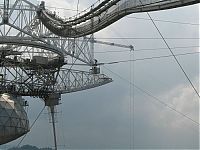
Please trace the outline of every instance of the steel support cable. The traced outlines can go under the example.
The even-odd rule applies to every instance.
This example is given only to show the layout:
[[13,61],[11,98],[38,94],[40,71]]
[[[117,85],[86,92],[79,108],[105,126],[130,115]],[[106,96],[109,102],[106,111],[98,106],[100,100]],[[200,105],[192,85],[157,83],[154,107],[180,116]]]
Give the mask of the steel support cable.
[[[79,37],[87,35],[98,31],[106,27],[116,21],[123,17],[124,16],[129,14],[126,14],[126,10],[123,10],[123,12],[120,16],[118,12],[111,12],[109,13],[113,15],[106,15],[106,16],[105,20],[101,20],[101,22],[96,22],[96,26],[93,31],[90,28],[90,24],[82,27],[83,28],[82,30],[81,27],[76,28],[72,27],[69,26],[71,25],[64,25],[68,28],[64,29],[66,28],[61,24],[63,23],[59,23],[61,18],[57,17],[58,18],[56,21],[56,17],[52,18],[52,17],[56,15],[49,14],[51,16],[48,16],[47,10],[40,10],[39,14],[41,21],[42,19],[44,26],[45,24],[47,28],[56,34],[61,36],[68,37]],[[151,5],[159,2],[155,2],[153,3],[148,4],[146,5]],[[49,24],[47,19],[49,19],[52,23]],[[139,6],[135,6],[136,9]],[[112,18],[110,18],[106,17],[108,16]],[[43,16],[44,18],[41,17]],[[84,29],[85,28],[86,26],[86,29]],[[118,9],[117,11],[119,11]],[[104,12],[103,10],[102,12]],[[86,22],[85,24],[87,24]],[[57,28],[56,26],[57,24]],[[117,18],[114,18],[115,17]],[[76,24],[75,25],[76,27]],[[54,28],[56,29],[53,29]],[[62,31],[59,31],[60,30]]]
[[[141,61],[148,60],[157,59],[164,58],[175,57],[172,55],[165,55],[161,56],[157,56],[151,57],[140,58],[136,59],[128,60],[115,61],[111,62],[100,63],[97,65],[109,65],[121,63],[124,63],[134,61],[132,62],[137,61]],[[174,56],[184,56],[188,55],[199,54],[200,52],[190,52],[192,53],[187,53],[177,54]]]
[[[100,13],[94,14],[97,16],[101,14],[103,12],[107,10],[118,2],[120,1],[113,1],[113,4],[110,5],[110,7],[104,8]],[[140,9],[137,7],[141,7],[139,6],[134,6],[136,7],[128,8],[128,7],[123,10],[124,9],[120,10],[125,12],[124,15],[121,15],[122,17],[129,14],[130,13],[126,12],[127,10],[125,9],[135,9],[133,8],[137,9],[135,8]],[[145,6],[152,5],[156,5],[154,4],[159,3],[166,2],[166,0],[162,0],[164,1],[152,2],[148,4],[145,4]],[[115,13],[120,14],[120,12],[117,12]],[[128,2],[124,2],[125,4]],[[121,5],[123,5],[122,3]],[[118,7],[120,7],[119,5]]]
[[[158,22],[171,23],[176,24],[189,25],[199,26],[200,24],[199,23],[195,23],[183,22],[168,20],[165,20],[161,19],[163,20],[159,19],[154,19],[152,20]],[[152,19],[147,18],[137,17],[131,16],[126,18],[131,18],[141,20],[147,20],[148,21]]]
[[[170,23],[177,24],[188,25],[199,26],[200,24],[198,23],[183,22],[170,20],[158,19],[153,19],[154,21],[159,22]],[[58,7],[46,6],[48,8],[52,8],[64,10],[71,11],[76,11],[77,13],[77,10],[73,9],[59,8]],[[145,20],[149,21],[151,19],[141,17],[137,17],[131,16],[126,18],[128,18],[132,19],[130,18],[141,20]]]
[[[91,19],[96,16],[100,15],[103,11],[105,11],[114,5],[114,3],[116,3],[120,1],[121,0],[115,0],[113,4],[113,0],[112,3],[108,5],[107,3],[111,0],[104,0],[104,1],[97,6],[98,7],[92,8],[92,7],[91,5],[91,10],[87,13],[86,13],[81,16],[77,17],[76,16],[74,20],[65,21],[62,25],[66,25],[64,24],[68,25],[67,24],[73,25],[75,24],[73,23],[78,24],[82,22],[84,22]],[[108,7],[104,7],[101,11],[101,9],[103,6],[107,6]],[[99,12],[94,12],[97,11]]]
[[[73,11],[77,12],[77,10],[75,9],[66,8],[60,7],[55,7],[46,5],[45,7],[49,8],[53,8],[58,9],[69,11]],[[108,3],[106,2],[111,0],[105,0],[98,5],[98,6],[93,9],[93,11],[96,9],[100,9],[98,8],[104,6],[105,3]],[[78,14],[85,12],[89,9],[91,9],[91,6],[86,9],[78,12],[80,13]],[[97,2],[92,5],[93,6],[101,0],[97,0],[99,1],[95,1]],[[77,15],[70,17],[71,18],[76,18]],[[68,19],[70,20],[72,19]]]
[[[108,40],[106,39],[117,40],[134,40],[132,39],[137,40],[160,40],[163,38],[148,37],[95,37],[95,42],[97,38],[98,39],[104,39]],[[199,40],[200,38],[198,37],[167,37],[164,39],[175,40]],[[61,37],[54,37],[44,36],[40,38],[53,39],[57,39]],[[71,39],[75,39],[72,37],[68,38]]]
[[79,8],[79,1],[81,0],[78,0],[77,3],[77,14],[78,16]]
[[[91,7],[93,6],[98,2],[100,1],[98,1],[88,8],[76,14],[76,15],[69,18],[68,21],[64,21],[65,24],[70,23],[76,21],[81,18],[84,19],[86,17],[87,17],[102,7],[111,0],[105,0],[102,2],[97,6],[93,8]],[[78,17],[77,18],[78,14],[82,14],[80,13],[85,12],[85,14],[81,15]],[[87,12],[85,11],[89,10],[87,9],[90,9],[89,12]],[[75,10],[71,9],[72,11],[78,11],[76,10]],[[76,19],[71,19],[71,18],[75,18]],[[64,9],[65,10],[65,9],[63,8],[59,8],[62,9]],[[69,9],[67,9],[66,10],[69,10],[71,10]]]
[[[99,15],[114,5],[121,0],[114,0],[110,2],[110,0],[105,0],[96,7],[91,9],[89,12],[84,14],[84,15],[77,17],[78,16],[78,12],[77,15],[74,17],[75,19],[67,21],[61,20],[61,18],[55,15],[52,15],[51,12],[50,12],[45,9],[46,10],[42,10],[41,9],[42,13],[46,14],[46,18],[47,17],[56,23],[58,23],[58,25],[65,26],[73,25],[77,26],[76,25],[91,19],[92,18]],[[55,17],[53,18],[50,17]],[[103,9],[100,9],[101,8]],[[98,12],[95,12],[96,11]],[[49,15],[51,16],[48,16]]]
[[137,85],[129,81],[118,74],[114,72],[108,68],[104,66],[104,68],[116,76],[120,79],[124,81],[125,81],[130,84],[143,93],[148,96],[152,98],[164,106],[175,112],[185,118],[189,120],[198,126],[200,125],[200,123],[197,121],[193,119],[189,116],[178,110],[171,105],[171,106],[160,99],[152,94],[152,93],[146,90],[145,90]]
[[[63,21],[62,20],[63,24],[59,24],[65,26],[65,25],[69,25],[69,24],[66,24],[69,23],[76,22],[76,24],[75,25],[81,23],[82,22],[84,22],[91,19],[92,18],[96,16],[98,16],[109,9],[110,8],[115,5],[119,2],[121,1],[119,0],[114,0],[109,3],[110,0],[104,0],[103,2],[96,7],[90,10],[90,12],[84,14],[84,15],[77,17],[77,14],[74,18],[76,19],[67,21]],[[145,4],[145,6],[152,5],[154,5],[158,3],[166,2],[166,0],[161,0],[161,1],[152,2],[147,4]],[[55,18],[53,19],[59,19],[56,21],[60,21],[60,17],[53,15],[50,12],[46,14],[48,14],[52,17],[54,16]],[[136,7],[132,7],[132,9],[135,8],[135,9],[138,8],[138,9],[142,6],[134,6]],[[122,5],[127,3],[127,1],[125,1]],[[100,8],[103,7],[103,9],[99,10],[98,9]],[[95,11],[99,11],[100,12],[95,12]],[[126,7],[123,11],[126,9],[127,9]],[[71,25],[73,25],[75,24],[70,24]],[[167,1],[171,1],[169,0],[167,0]],[[89,15],[92,14],[92,16]]]
[[[160,48],[148,48],[134,49],[134,52],[149,51],[155,51],[166,50],[167,49],[168,51],[168,48],[164,48],[162,47]],[[111,51],[98,51],[93,53],[111,53],[126,52],[130,52],[130,50],[113,50],[115,51],[109,50]],[[178,49],[193,48],[199,48],[200,46],[186,46],[184,47],[171,47],[171,49]]]
[[[30,131],[35,124],[37,120],[38,120],[45,108],[45,105],[37,116],[33,123],[31,124],[30,129]],[[23,141],[27,135],[29,133],[26,133],[20,141],[17,146],[18,148],[20,145]]]
[[[185,76],[189,82],[191,86],[199,98],[200,98],[199,92],[197,90],[192,82],[184,69],[175,55],[169,45],[164,37],[156,24],[149,13],[147,12],[146,12],[151,21],[155,27],[159,34],[163,40],[165,44],[169,50],[170,52],[173,56],[176,62],[182,71]],[[141,0],[139,0],[141,4],[142,6],[143,4]]]
[[[148,37],[122,37],[124,38],[118,37],[107,37],[103,38],[104,37],[99,38],[101,37],[97,38],[99,37],[95,38],[96,39],[104,39],[108,40],[106,39],[117,40],[164,40],[162,38],[158,38]],[[170,38],[172,37],[168,37],[164,39],[175,40],[199,40],[200,38],[198,37],[199,38],[187,37],[182,37],[184,38],[180,37],[174,37]]]
[[73,20],[67,21],[60,25],[66,26],[65,25],[69,26],[67,25],[75,25],[79,24],[83,22],[85,22],[91,19],[100,15],[104,12],[106,11],[120,1],[121,0],[115,0],[109,1],[111,0],[106,0],[104,1],[96,7],[94,8],[93,9],[91,5],[91,10],[89,12],[84,14],[84,15],[78,17]]
[[77,12],[77,10],[75,9],[65,8],[59,7],[47,6],[47,5],[44,7],[48,8],[52,9],[50,8],[63,10],[69,11],[72,11]]
[[[133,91],[135,91],[133,86],[130,84],[129,83],[130,88],[129,86],[130,90],[130,109],[129,107],[130,111],[130,150],[132,150],[132,149],[134,145],[134,100],[135,94],[134,96],[135,92]],[[134,80],[134,72],[135,66],[133,61],[133,65],[131,61],[130,62],[130,81],[131,83],[135,83]],[[133,59],[134,59],[134,51],[132,50],[130,50],[130,60]]]
[[62,135],[64,142],[63,140],[64,144],[63,147],[64,145],[64,149],[68,149],[66,147],[67,142],[66,141],[66,137],[65,132],[62,131],[65,131],[64,127],[64,123],[62,109],[63,111],[62,104],[61,107],[61,111],[60,115],[61,113],[59,121],[60,119],[61,121],[61,129]]
[[[99,63],[96,65],[109,65],[121,63],[124,63],[132,61],[139,61],[150,60],[155,59],[166,58],[173,57],[173,55],[162,55],[164,56],[159,56],[149,57],[141,58],[130,60],[123,60],[119,61],[107,62]],[[187,53],[177,54],[174,56],[184,56],[188,55],[199,54],[200,52],[190,52],[192,53]],[[72,64],[75,65],[82,66],[86,66],[86,64]],[[69,64],[64,64],[67,65],[73,65],[71,64],[67,63]]]
[[[71,20],[70,18],[69,21],[65,21],[63,20],[59,17],[54,14],[53,15],[50,11],[44,10],[46,11],[42,11],[42,12],[47,15],[45,16],[56,23],[60,22],[59,25],[67,26],[70,25],[77,25],[79,23],[84,22],[91,19],[92,18],[101,14],[105,11],[107,11],[107,10],[121,0],[114,0],[110,2],[112,3],[107,6],[106,4],[109,3],[110,0],[105,0],[96,7],[92,9],[87,13],[85,13],[85,14],[78,17],[77,16],[77,15],[73,17],[76,19]],[[103,9],[96,13],[95,11],[97,11],[102,7],[104,6],[104,8]],[[75,22],[75,24],[73,23],[71,22]],[[51,18],[52,17],[55,17],[53,18],[55,19]],[[92,14],[92,16],[89,15]],[[52,16],[50,17],[48,15]],[[76,9],[75,11],[77,11]],[[68,24],[69,23],[71,24]]]

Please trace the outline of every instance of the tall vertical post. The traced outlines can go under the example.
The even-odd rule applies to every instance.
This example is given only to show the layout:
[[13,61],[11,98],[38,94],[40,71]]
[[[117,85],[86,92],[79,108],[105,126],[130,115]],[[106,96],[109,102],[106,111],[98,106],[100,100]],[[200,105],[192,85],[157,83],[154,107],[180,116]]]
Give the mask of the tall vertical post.
[[8,19],[9,5],[9,0],[4,0],[4,6],[3,19],[3,23],[6,24],[8,23]]
[[[92,64],[96,63],[94,61],[94,33],[92,33],[90,39],[90,44],[91,58],[92,62],[93,60]],[[91,18],[91,29],[93,32],[94,24],[94,18]],[[90,8],[93,9],[93,6]]]
[[55,120],[55,106],[49,106],[52,119],[53,133],[54,138],[54,142],[55,150],[57,150],[57,140],[56,133]]
[[49,95],[44,99],[45,103],[45,106],[48,106],[50,109],[50,113],[52,121],[51,119],[51,121],[53,129],[54,144],[55,150],[57,150],[57,142],[56,129],[55,122],[56,124],[55,117],[55,106],[58,105],[59,105],[59,100],[60,102],[61,95],[57,93],[53,93]]
[[92,34],[90,38],[90,47],[91,57],[92,62],[93,60],[92,64],[94,64],[94,34]]

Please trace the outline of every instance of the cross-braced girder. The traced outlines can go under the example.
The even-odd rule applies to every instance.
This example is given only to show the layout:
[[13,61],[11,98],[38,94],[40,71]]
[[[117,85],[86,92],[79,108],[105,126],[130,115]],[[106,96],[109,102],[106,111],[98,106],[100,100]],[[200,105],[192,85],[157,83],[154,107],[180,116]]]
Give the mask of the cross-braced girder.
[[[72,58],[76,59],[81,62],[88,65],[93,65],[94,61],[93,55],[90,49],[90,44],[89,46],[88,41],[83,38],[73,39],[75,38],[63,38],[56,35],[44,26],[42,22],[38,19],[37,12],[38,7],[25,0],[10,0],[6,13],[8,15],[4,15],[4,5],[0,5],[0,9],[3,11],[0,15],[0,31],[1,39],[0,44],[20,45],[32,47],[36,47],[41,49],[45,49],[54,53],[56,53],[65,59],[65,63],[73,63]],[[7,20],[6,22],[3,20]]]
[[37,13],[38,7],[26,0],[12,0],[5,2],[6,6],[0,5],[1,9],[4,11],[0,16],[0,36],[1,34],[0,43],[0,70],[1,82],[0,89],[1,93],[7,92],[15,95],[40,97],[43,98],[52,93],[56,93],[61,94],[79,91],[103,85],[112,81],[112,80],[105,75],[93,72],[73,70],[73,65],[77,62],[95,68],[93,50],[91,50],[90,37],[86,38],[85,37],[79,38],[64,38],[56,35],[44,26],[42,22],[38,18]]
[[33,96],[43,98],[48,95],[53,93],[57,93],[61,94],[79,91],[100,86],[109,83],[113,80],[102,74],[93,74],[90,72],[83,71],[64,68],[51,68],[45,69],[45,67],[37,65],[37,68],[33,66],[22,63],[15,64],[15,62],[12,62],[7,59],[1,59],[0,82],[0,89],[1,93],[10,93],[14,95],[29,96]]
[[[106,27],[127,15],[133,13],[153,11],[174,8],[199,3],[199,0],[114,0],[105,0],[99,1],[89,9],[68,19],[63,19],[51,12],[45,9],[43,1],[40,6],[36,6],[29,0],[2,0],[4,4],[0,4],[0,89],[0,94],[7,93],[16,97],[29,96],[42,98],[45,102],[45,106],[48,106],[51,110],[55,145],[55,149],[57,149],[57,145],[55,127],[55,106],[59,104],[61,94],[75,92],[100,86],[112,82],[112,79],[103,74],[100,74],[100,69],[97,62],[94,58],[94,50],[93,43],[98,43],[111,45],[115,45],[108,42],[95,41],[92,34]],[[12,135],[12,140],[8,135],[7,138],[3,136],[4,140],[3,143],[11,141],[28,132],[28,125],[27,122],[23,132]],[[89,71],[74,70],[73,66],[78,64],[91,67],[93,68]],[[119,44],[114,44],[117,46],[133,49],[133,46],[126,46]],[[88,37],[84,37],[87,35],[92,35]],[[2,104],[6,102],[4,100]],[[21,119],[17,117],[16,119]]]

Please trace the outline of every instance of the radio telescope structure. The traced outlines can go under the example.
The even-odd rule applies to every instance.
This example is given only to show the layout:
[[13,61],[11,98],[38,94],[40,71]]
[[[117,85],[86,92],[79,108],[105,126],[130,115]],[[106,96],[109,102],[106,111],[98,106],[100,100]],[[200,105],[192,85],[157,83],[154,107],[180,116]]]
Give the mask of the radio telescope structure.
[[0,7],[0,92],[1,96],[0,101],[0,140],[0,144],[4,144],[20,137],[29,131],[29,125],[27,117],[23,109],[27,104],[23,97],[29,96],[37,98],[41,98],[50,109],[54,134],[55,149],[57,149],[56,133],[55,128],[55,106],[58,105],[61,98],[61,94],[70,93],[97,87],[112,82],[112,79],[101,73],[98,61],[94,58],[93,33],[99,31],[127,15],[134,13],[164,10],[199,3],[199,0],[166,0],[162,1],[158,0],[100,0],[88,9],[72,17],[63,19],[52,12],[46,9],[44,1],[39,5],[35,5],[29,0],[2,0]]

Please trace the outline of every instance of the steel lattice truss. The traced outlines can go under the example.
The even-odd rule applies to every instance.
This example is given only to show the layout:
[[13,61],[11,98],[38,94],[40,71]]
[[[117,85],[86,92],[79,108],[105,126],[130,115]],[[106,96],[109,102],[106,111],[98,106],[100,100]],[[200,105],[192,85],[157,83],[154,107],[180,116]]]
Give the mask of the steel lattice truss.
[[84,71],[74,70],[72,66],[77,63],[88,66],[91,68],[96,69],[93,51],[90,42],[90,38],[64,38],[56,35],[44,26],[41,20],[40,21],[37,14],[38,8],[30,2],[25,0],[5,0],[4,5],[0,5],[1,10],[0,15],[0,36],[1,34],[0,43],[0,89],[1,93],[10,93],[15,95],[28,96],[32,96],[44,98],[50,94],[55,93],[63,94],[64,93],[74,92],[100,86],[110,82],[113,80],[106,76],[92,70]]
[[[93,47],[90,43],[90,37],[85,38],[84,36],[91,34],[102,29],[123,17],[131,13],[168,9],[198,3],[200,2],[197,0],[167,0],[163,1],[157,0],[108,0],[100,1],[87,10],[69,19],[62,19],[49,11],[45,9],[45,5],[43,1],[38,7],[26,0],[4,0],[4,3],[0,7],[0,32],[1,36],[0,41],[0,52],[1,56],[0,61],[1,92],[8,92],[21,95],[44,97],[50,93],[65,93],[78,91],[102,85],[111,82],[112,80],[104,75],[99,74],[94,57]],[[91,72],[73,70],[72,66],[77,63],[92,67]]]
[[106,27],[115,22],[123,17],[132,13],[144,12],[155,11],[174,8],[179,7],[181,7],[194,4],[199,3],[199,0],[105,0],[103,1],[99,1],[99,4],[98,2],[90,8],[68,19],[63,19],[51,12],[46,9],[45,8],[45,4],[41,3],[40,7],[38,10],[38,15],[43,24],[54,33],[61,36],[66,37],[80,37],[91,34],[100,30],[101,30]]
[[[55,123],[55,106],[59,104],[61,94],[79,91],[100,86],[112,82],[112,79],[101,73],[97,61],[94,57],[94,48],[92,43],[98,43],[118,46],[133,49],[133,45],[127,46],[119,44],[114,44],[107,42],[95,41],[92,34],[106,27],[127,15],[132,13],[153,11],[174,8],[199,3],[199,0],[100,0],[88,9],[68,19],[63,19],[45,8],[45,3],[43,2],[38,6],[32,4],[30,0],[3,0],[2,5],[0,2],[0,96],[1,94],[0,103],[0,139],[4,139],[0,144],[9,142],[25,134],[29,131],[28,124],[28,120],[25,112],[23,109],[24,105],[20,103],[24,101],[18,100],[23,96],[30,96],[42,98],[45,102],[45,106],[49,107],[52,120],[55,149],[57,150],[57,143]],[[5,93],[12,99],[4,99]],[[13,115],[9,115],[11,106]],[[21,114],[15,115],[16,112]],[[87,68],[87,70],[82,70]]]

